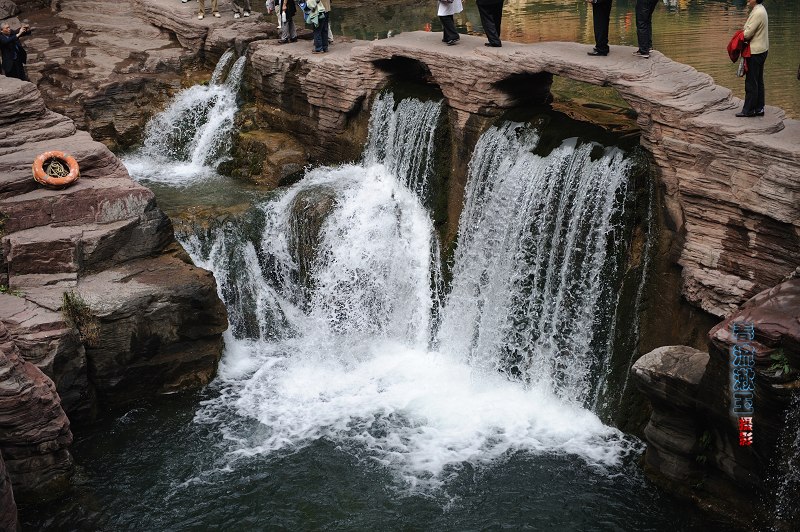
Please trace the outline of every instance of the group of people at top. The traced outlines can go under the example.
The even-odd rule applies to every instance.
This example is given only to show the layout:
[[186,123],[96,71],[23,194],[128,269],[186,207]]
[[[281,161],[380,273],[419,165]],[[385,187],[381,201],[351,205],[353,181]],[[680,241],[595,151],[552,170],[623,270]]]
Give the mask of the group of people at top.
[[[744,37],[749,46],[750,57],[746,58],[745,102],[742,111],[735,116],[742,117],[764,116],[765,110],[764,67],[769,47],[767,11],[762,4],[764,0],[746,0],[751,11],[744,27]],[[592,8],[595,45],[591,51],[587,52],[590,56],[606,56],[610,53],[609,40],[609,27],[612,4],[613,0],[585,0]],[[638,49],[632,53],[639,58],[650,58],[650,54],[653,50],[652,29],[652,17],[659,0],[637,0],[635,9]],[[475,0],[487,40],[485,47],[501,47],[500,32],[504,0]],[[448,45],[458,44],[459,38],[453,16],[463,11],[462,0],[438,0],[438,15],[443,28],[443,42]],[[800,69],[798,69],[798,79],[800,79]]]

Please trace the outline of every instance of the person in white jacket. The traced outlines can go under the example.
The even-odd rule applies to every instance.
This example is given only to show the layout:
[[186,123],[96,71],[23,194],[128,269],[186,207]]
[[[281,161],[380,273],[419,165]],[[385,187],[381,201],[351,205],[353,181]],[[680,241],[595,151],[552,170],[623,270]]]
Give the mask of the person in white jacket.
[[768,29],[768,15],[762,4],[763,0],[748,0],[748,7],[752,9],[744,27],[744,38],[749,43],[751,55],[747,60],[747,72],[745,80],[745,100],[741,112],[737,113],[736,117],[749,117],[764,116],[765,108],[764,66],[768,53],[769,46]]
[[444,1],[440,0],[438,3],[438,16],[443,27],[443,41],[448,45],[453,45],[457,44],[460,38],[455,26],[454,15],[463,12],[462,0],[456,0]]

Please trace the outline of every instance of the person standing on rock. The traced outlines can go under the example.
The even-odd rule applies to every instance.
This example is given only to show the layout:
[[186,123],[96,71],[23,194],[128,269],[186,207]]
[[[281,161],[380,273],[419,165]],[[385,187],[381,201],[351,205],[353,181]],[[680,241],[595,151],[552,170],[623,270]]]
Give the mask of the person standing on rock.
[[744,37],[750,47],[750,57],[746,58],[745,99],[741,112],[737,113],[736,117],[747,117],[764,116],[765,110],[764,66],[768,53],[769,46],[768,29],[768,16],[766,10],[762,4],[763,0],[747,0],[747,4],[751,11],[744,27]]
[[649,58],[652,47],[652,15],[659,0],[637,0],[635,9],[636,17],[637,37],[639,49],[633,53],[638,57]]
[[610,51],[608,42],[609,36],[609,29],[612,0],[585,0],[592,5],[593,17],[593,27],[596,44],[592,51],[586,53],[591,56],[607,56]]
[[326,12],[327,21],[328,27],[328,45],[333,44],[333,36],[331,26],[331,0],[322,0],[323,6]]
[[478,8],[482,25],[488,41],[484,46],[493,47],[501,47],[502,45],[500,38],[502,13],[504,0],[476,0],[476,4]]
[[[205,10],[205,0],[198,0],[199,8],[198,16],[197,18],[201,20],[204,18]],[[219,18],[221,16],[218,10],[218,0],[211,0],[211,7],[213,16]]]
[[234,11],[233,19],[237,19],[243,16],[248,18],[252,12],[250,0],[232,0],[232,7]]
[[20,37],[29,33],[30,29],[28,25],[24,25],[16,31],[12,31],[11,26],[6,22],[0,23],[0,52],[2,59],[2,71],[8,77],[13,77],[27,82],[27,77],[24,66],[27,58],[27,54],[20,41]]
[[278,42],[280,44],[284,44],[297,41],[297,36],[294,18],[297,9],[294,0],[280,0],[281,33],[281,37]]
[[328,20],[325,8],[321,0],[307,0],[306,5],[309,11],[306,20],[307,23],[312,25],[313,29],[313,34],[314,46],[313,53],[326,53],[328,50]]
[[460,38],[455,26],[454,15],[463,12],[462,0],[439,0],[438,5],[438,16],[441,22],[443,29],[443,42],[449,45],[453,45],[457,44]]

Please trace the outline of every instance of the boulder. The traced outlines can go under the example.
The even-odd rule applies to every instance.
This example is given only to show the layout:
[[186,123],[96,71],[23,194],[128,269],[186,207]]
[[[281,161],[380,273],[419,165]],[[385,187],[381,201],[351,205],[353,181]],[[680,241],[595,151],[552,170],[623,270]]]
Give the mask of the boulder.
[[19,10],[16,4],[11,0],[0,0],[0,20],[9,18],[14,16],[18,14]]
[[67,448],[72,442],[69,420],[61,407],[59,397],[52,381],[32,364],[23,359],[4,325],[0,324],[0,428],[0,448],[17,500],[25,499],[35,492],[44,497],[56,497],[72,472],[72,459]]

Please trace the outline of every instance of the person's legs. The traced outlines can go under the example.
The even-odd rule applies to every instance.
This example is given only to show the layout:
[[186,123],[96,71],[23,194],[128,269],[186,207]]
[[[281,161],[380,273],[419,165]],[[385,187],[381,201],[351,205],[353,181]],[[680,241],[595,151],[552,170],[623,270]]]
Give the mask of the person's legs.
[[198,0],[198,10],[199,8],[198,15],[201,16],[199,15],[204,15],[205,7],[205,0]]
[[757,55],[745,59],[747,63],[747,71],[745,79],[745,98],[743,108],[741,113],[745,115],[753,115],[760,109],[757,107],[759,98],[758,89],[758,81],[759,69]]
[[503,7],[503,0],[493,5],[492,6],[493,12],[492,14],[495,25],[497,37],[499,42],[501,31],[501,26]]
[[219,13],[218,8],[218,0],[211,0],[211,8],[213,15],[214,13],[217,17]]
[[292,43],[293,42],[297,41],[297,35],[296,26],[294,22],[294,17],[291,17],[287,19],[287,24],[289,27],[289,39]]
[[649,1],[648,9],[646,14],[647,18],[647,33],[646,37],[647,51],[648,52],[653,48],[652,27],[652,17],[655,9],[658,3],[658,0],[646,0]]
[[325,12],[320,20],[320,35],[322,47],[322,50],[326,52],[328,51],[328,35],[329,23],[328,14]]
[[283,43],[290,41],[290,29],[293,24],[293,17],[291,18],[287,18],[286,22],[282,24],[281,29],[280,38],[280,42]]
[[477,5],[478,8],[483,28],[489,43],[494,46],[499,46],[501,44],[493,16],[495,5]]
[[608,43],[610,16],[612,2],[610,1],[599,4],[592,4],[593,12],[593,22],[596,44],[595,48],[599,53],[606,54],[610,51]]
[[321,33],[322,21],[320,20],[318,25],[313,29],[313,33],[314,51],[317,52],[323,52],[322,43],[322,37]]
[[765,104],[765,94],[764,75],[764,71],[765,63],[767,58],[768,52],[763,52],[765,53],[757,55],[762,56],[760,59],[760,63],[757,81],[758,83],[758,98],[756,103],[756,107],[755,111],[759,113],[764,112]]
[[234,16],[237,17],[242,15],[244,11],[244,10],[240,4],[243,0],[232,0],[231,5],[232,3],[232,8],[234,12]]
[[453,15],[447,15],[445,16],[439,16],[440,20],[443,27],[443,42],[449,42],[457,40],[460,38],[456,28]]

